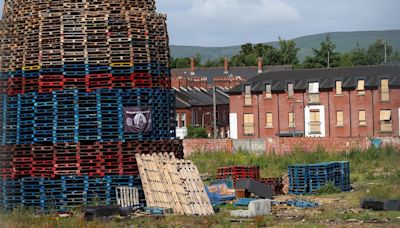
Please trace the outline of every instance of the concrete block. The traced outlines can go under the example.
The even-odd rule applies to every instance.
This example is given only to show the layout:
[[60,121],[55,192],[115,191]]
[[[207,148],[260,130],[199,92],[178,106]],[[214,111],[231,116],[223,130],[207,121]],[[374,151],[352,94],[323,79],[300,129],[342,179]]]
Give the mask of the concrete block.
[[248,210],[241,210],[231,211],[231,216],[236,217],[243,217],[247,218],[252,217],[270,215],[271,213],[271,200],[267,199],[259,199],[261,200],[257,200],[251,201],[248,207]]

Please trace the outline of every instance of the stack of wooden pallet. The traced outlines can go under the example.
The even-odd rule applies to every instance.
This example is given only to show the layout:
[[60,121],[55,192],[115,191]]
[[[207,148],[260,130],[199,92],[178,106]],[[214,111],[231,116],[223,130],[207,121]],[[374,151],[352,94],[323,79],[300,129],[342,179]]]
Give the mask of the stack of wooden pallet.
[[137,154],[136,157],[148,208],[150,207],[172,208],[175,214],[198,215],[202,216],[215,214],[206,192],[205,187],[201,179],[196,166],[191,161],[175,159],[174,154],[163,154],[143,155]]

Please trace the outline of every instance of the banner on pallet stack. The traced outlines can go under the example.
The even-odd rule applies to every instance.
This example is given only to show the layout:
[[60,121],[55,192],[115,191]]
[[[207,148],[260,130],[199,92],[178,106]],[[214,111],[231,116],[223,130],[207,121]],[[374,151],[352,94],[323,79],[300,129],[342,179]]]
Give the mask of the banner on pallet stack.
[[152,113],[150,109],[151,108],[130,107],[124,107],[124,132],[129,133],[138,133],[143,132],[148,133],[152,131]]

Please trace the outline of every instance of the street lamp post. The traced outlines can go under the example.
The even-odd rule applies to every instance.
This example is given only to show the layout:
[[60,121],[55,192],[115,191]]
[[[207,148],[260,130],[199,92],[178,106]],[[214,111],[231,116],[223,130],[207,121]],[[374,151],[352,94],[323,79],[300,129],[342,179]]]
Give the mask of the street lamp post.
[[303,102],[300,100],[295,100],[297,101],[293,101],[292,105],[293,121],[293,135],[292,133],[293,138],[295,137],[296,129],[296,123],[295,119],[296,121],[295,108],[295,104],[298,104]]
[[387,44],[388,43],[384,42],[384,62],[387,63]]
[[386,43],[383,39],[380,41],[384,46],[384,63],[387,63],[387,41]]

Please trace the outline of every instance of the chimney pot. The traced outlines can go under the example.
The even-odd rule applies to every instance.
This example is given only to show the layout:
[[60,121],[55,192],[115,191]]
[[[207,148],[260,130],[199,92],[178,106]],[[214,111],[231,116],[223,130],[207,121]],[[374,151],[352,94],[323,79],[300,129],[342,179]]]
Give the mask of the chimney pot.
[[229,66],[228,59],[226,56],[224,59],[224,74],[228,74],[229,72]]
[[258,59],[258,72],[259,74],[263,72],[262,58],[260,56]]
[[195,59],[194,58],[190,58],[190,60],[191,72],[190,73],[192,76],[195,75]]

